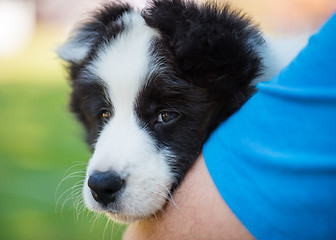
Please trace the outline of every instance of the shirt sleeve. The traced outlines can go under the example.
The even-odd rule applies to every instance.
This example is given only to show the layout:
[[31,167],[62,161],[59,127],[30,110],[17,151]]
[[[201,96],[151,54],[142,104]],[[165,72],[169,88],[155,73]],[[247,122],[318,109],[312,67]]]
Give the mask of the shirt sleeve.
[[334,14],[320,30],[317,34],[311,37],[307,47],[297,56],[293,62],[270,81],[257,84],[258,91],[237,113],[220,125],[205,144],[203,148],[203,155],[210,174],[221,195],[231,209],[249,231],[258,239],[336,239],[336,14]]

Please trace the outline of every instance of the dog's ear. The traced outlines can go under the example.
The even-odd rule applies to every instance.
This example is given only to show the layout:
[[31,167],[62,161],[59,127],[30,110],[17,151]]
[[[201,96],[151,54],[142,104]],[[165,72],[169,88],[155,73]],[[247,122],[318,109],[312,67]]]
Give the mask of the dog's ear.
[[62,59],[68,62],[77,63],[81,62],[88,54],[93,45],[95,41],[99,36],[99,32],[95,28],[93,24],[84,25],[79,27],[74,30],[73,31],[67,41],[57,49],[57,55]]
[[[88,21],[83,23],[74,30],[67,41],[61,46],[56,51],[59,57],[64,60],[68,62],[77,64],[87,57],[91,50],[99,43],[103,41],[108,41],[108,39],[104,39],[104,37],[113,37],[113,33],[119,31],[123,26],[119,24],[114,24],[125,12],[129,12],[132,8],[127,4],[123,4],[118,2],[105,6],[93,14],[93,17]],[[110,28],[115,28],[113,30]]]
[[148,25],[157,29],[166,37],[171,48],[177,60],[178,66],[183,77],[197,85],[203,87],[210,89],[212,95],[221,98],[228,92],[241,91],[248,91],[251,81],[258,76],[261,69],[261,58],[258,50],[264,41],[260,33],[256,27],[252,25],[249,18],[236,11],[232,11],[228,5],[221,7],[209,4],[197,5],[191,1],[175,0],[153,0],[143,13],[143,15]]

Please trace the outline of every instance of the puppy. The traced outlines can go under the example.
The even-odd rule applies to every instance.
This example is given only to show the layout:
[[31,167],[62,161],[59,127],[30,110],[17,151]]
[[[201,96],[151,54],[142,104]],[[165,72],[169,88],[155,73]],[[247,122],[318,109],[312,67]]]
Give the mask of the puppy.
[[231,10],[229,6],[220,7],[209,4],[197,5],[193,2],[180,0],[154,0],[142,12],[125,3],[112,3],[98,10],[90,19],[77,28],[69,39],[59,50],[59,56],[68,63],[69,74],[73,90],[71,94],[71,109],[86,128],[88,142],[93,153],[88,165],[83,190],[85,204],[91,210],[105,213],[117,221],[130,222],[149,217],[161,209],[179,184],[201,150],[203,144],[214,129],[243,105],[255,91],[252,81],[258,77],[262,69],[262,59],[259,52],[265,42],[261,34],[246,16]]

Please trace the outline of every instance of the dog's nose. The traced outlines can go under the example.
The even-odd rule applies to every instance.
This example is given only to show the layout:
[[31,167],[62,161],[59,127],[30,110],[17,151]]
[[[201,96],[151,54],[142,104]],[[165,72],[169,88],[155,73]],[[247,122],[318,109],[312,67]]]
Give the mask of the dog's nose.
[[105,172],[101,172],[95,171],[90,176],[88,180],[88,186],[90,187],[93,198],[98,202],[102,203],[105,206],[114,201],[118,192],[119,191],[120,191],[124,184],[124,180],[122,180],[118,174],[112,171]]

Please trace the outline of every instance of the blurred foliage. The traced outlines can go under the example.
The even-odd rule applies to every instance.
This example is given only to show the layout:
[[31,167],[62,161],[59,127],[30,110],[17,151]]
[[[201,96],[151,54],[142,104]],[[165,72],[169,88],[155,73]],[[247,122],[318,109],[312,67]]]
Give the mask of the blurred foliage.
[[10,59],[0,59],[0,205],[0,227],[1,239],[30,239],[34,240],[71,239],[120,239],[125,227],[108,221],[105,216],[96,216],[84,208],[81,199],[81,185],[83,180],[86,162],[91,156],[83,140],[83,133],[80,126],[68,111],[67,104],[70,89],[65,79],[65,74],[53,53],[55,33],[49,29],[39,29],[38,34],[31,43],[29,49],[17,57]]

